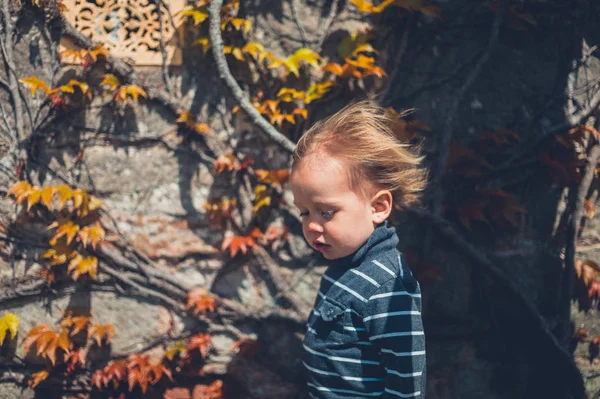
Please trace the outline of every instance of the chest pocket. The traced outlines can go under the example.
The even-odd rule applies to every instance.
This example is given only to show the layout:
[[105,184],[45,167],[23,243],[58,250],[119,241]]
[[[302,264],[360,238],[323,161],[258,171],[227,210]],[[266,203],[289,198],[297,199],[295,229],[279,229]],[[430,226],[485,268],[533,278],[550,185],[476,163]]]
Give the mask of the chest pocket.
[[313,327],[317,340],[321,341],[326,346],[344,344],[352,341],[352,337],[344,327],[351,326],[351,322],[350,315],[345,306],[329,297],[325,297],[317,307],[313,323]]

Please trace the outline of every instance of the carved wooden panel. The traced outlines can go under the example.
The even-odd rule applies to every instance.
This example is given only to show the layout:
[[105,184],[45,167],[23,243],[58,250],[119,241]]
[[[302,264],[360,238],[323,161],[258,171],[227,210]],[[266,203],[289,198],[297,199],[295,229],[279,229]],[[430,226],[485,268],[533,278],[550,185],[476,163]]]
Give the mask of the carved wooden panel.
[[[167,54],[167,64],[174,65],[181,65],[181,53],[177,41],[176,32],[170,19],[169,14],[163,7],[160,14],[163,18],[159,19],[159,13],[156,5],[161,1],[147,0],[63,0],[68,10],[64,16],[77,29],[94,41],[103,43],[110,51],[111,55],[129,58],[137,65],[162,65],[162,55],[160,43],[160,37],[161,19],[162,25],[163,39]],[[172,16],[184,7],[186,0],[167,0],[162,3],[167,4]],[[74,44],[66,38],[61,40],[62,49],[74,49]]]

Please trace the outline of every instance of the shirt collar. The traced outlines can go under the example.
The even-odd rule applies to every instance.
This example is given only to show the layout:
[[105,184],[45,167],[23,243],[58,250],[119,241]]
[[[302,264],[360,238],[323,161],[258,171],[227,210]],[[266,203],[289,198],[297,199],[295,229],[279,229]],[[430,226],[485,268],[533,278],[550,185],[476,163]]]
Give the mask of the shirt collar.
[[394,227],[389,227],[387,220],[382,223],[376,225],[374,230],[365,243],[353,253],[344,257],[328,261],[329,266],[350,268],[359,266],[366,258],[368,254],[371,258],[371,256],[380,254],[396,248],[399,240]]

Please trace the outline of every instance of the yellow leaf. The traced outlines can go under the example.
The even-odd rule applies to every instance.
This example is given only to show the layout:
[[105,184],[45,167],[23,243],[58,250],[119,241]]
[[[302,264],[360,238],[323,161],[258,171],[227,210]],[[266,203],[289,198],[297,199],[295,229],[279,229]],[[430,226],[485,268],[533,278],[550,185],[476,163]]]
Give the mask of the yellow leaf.
[[118,78],[113,74],[105,74],[103,80],[100,84],[100,86],[108,86],[108,91],[112,92],[116,90],[120,84],[120,82]]
[[242,49],[235,47],[237,48],[233,48],[232,53],[234,57],[240,61],[245,62],[245,59],[241,50]]
[[62,224],[59,224],[55,234],[50,241],[50,245],[55,245],[60,237],[65,236],[67,240],[67,245],[70,244],[79,230],[79,226],[71,221],[68,221]]
[[129,85],[124,85],[120,87],[116,99],[121,101],[126,102],[128,94],[134,101],[138,101],[139,96],[146,98],[147,96],[146,92],[139,86],[132,84],[127,84]]
[[3,316],[5,317],[0,318],[0,345],[5,341],[7,331],[10,332],[11,339],[14,339],[16,336],[18,331],[19,317],[12,313],[8,313]]
[[51,259],[50,264],[51,266],[63,264],[77,255],[76,251],[65,245],[55,245],[48,250],[42,255],[44,259]]
[[71,189],[68,185],[64,184],[57,187],[56,188],[57,191],[59,195],[59,208],[57,209],[61,210],[63,207],[66,201],[70,199],[72,196],[72,191]]
[[88,242],[91,242],[92,247],[96,250],[97,243],[105,239],[105,231],[100,224],[96,222],[92,225],[81,228],[79,232],[79,237],[84,246],[87,246]]
[[308,104],[315,100],[323,97],[330,89],[333,84],[332,82],[325,82],[323,83],[317,83],[309,87],[305,99],[305,103]]
[[260,208],[264,206],[271,206],[271,196],[266,185],[257,185],[255,189],[255,196],[253,208],[253,213],[257,213]]
[[28,76],[30,77],[23,78],[19,80],[19,81],[29,87],[32,95],[39,89],[43,90],[46,95],[50,90],[49,86],[43,81],[35,76]]
[[260,63],[261,62],[262,62],[265,57],[265,51],[263,45],[259,43],[255,42],[248,42],[242,49],[242,50],[250,55]]
[[203,22],[209,17],[209,15],[205,7],[197,8],[193,6],[187,6],[174,15],[179,15],[183,16],[192,17],[194,21],[194,25],[197,25]]
[[277,93],[277,97],[282,101],[286,102],[290,102],[294,100],[295,99],[302,99],[306,96],[304,91],[297,91],[296,89],[284,87]]
[[27,210],[29,211],[33,205],[34,205],[40,201],[41,195],[41,190],[37,187],[33,187],[27,198],[28,199],[28,203]]
[[381,13],[384,9],[396,0],[385,0],[377,6],[365,0],[349,0],[356,6],[360,12],[371,13]]
[[88,256],[84,257],[78,253],[71,261],[68,266],[68,272],[72,273],[72,277],[75,281],[83,274],[89,274],[93,278],[95,278],[97,273],[98,259],[94,256]]
[[294,54],[290,56],[285,60],[276,59],[267,67],[271,69],[281,66],[284,66],[288,73],[292,73],[299,78],[299,69],[302,61],[303,61],[314,67],[319,67],[319,61],[321,58],[317,53],[307,48],[299,48]]
[[47,186],[42,189],[41,194],[41,201],[49,210],[52,204],[53,197],[57,189],[53,186]]
[[80,208],[84,200],[84,198],[87,194],[82,190],[80,189],[76,189],[72,191],[72,195],[73,207],[76,209]]
[[201,45],[203,50],[203,53],[205,56],[208,50],[211,46],[210,39],[206,37],[203,37],[196,40],[191,44],[194,45]]

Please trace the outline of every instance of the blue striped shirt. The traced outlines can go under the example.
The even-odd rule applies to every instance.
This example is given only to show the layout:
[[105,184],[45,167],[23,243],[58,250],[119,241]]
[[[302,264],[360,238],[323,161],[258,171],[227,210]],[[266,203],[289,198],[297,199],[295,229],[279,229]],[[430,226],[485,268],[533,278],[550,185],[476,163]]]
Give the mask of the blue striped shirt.
[[426,376],[425,339],[421,314],[421,293],[419,284],[403,261],[402,256],[397,250],[398,238],[394,229],[385,223],[377,226],[367,242],[353,254],[329,262],[329,266],[323,275],[315,305],[309,316],[304,343],[304,363],[309,391],[312,398],[324,399],[341,398],[424,398]]

